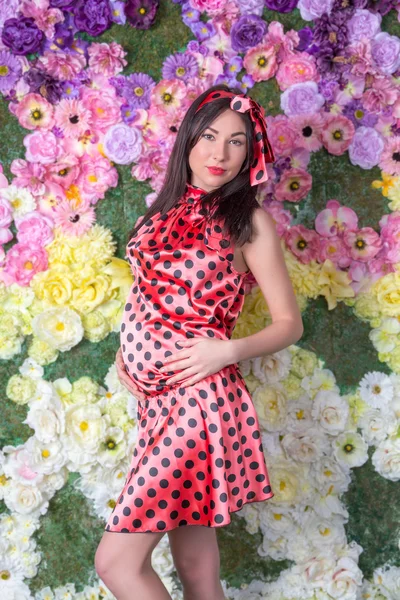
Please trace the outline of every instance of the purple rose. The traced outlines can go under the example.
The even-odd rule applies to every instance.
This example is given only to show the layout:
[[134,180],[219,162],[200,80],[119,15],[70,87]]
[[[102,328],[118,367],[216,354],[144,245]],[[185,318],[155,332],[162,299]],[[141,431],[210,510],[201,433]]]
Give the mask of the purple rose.
[[386,32],[380,32],[375,36],[371,42],[371,56],[376,67],[384,74],[389,75],[395,72],[400,67],[400,41],[397,36],[393,36]]
[[357,165],[364,169],[370,169],[378,164],[380,160],[380,157],[385,145],[383,138],[373,127],[360,126],[355,133],[348,150],[350,162],[354,165]]
[[354,42],[358,41],[364,38],[372,39],[380,30],[382,18],[379,13],[373,13],[368,10],[362,9],[357,9],[352,17],[348,22],[347,25],[349,41]]
[[261,17],[263,13],[264,4],[264,0],[236,0],[236,3],[239,7],[241,14],[250,14],[257,15]]
[[108,0],[79,0],[73,9],[74,19],[75,25],[79,31],[83,31],[92,36],[98,36],[109,28],[112,24],[111,15],[111,8]]
[[117,164],[127,165],[135,161],[140,155],[142,148],[142,136],[139,130],[123,123],[119,123],[109,128],[104,138],[103,145],[106,156],[112,161]]
[[297,7],[300,11],[301,17],[307,21],[311,21],[321,17],[322,15],[326,13],[329,15],[332,9],[333,0],[299,0]]
[[150,28],[154,23],[157,10],[159,4],[159,0],[127,0],[125,7],[125,14],[128,21],[131,26],[137,29],[145,30]]
[[260,43],[267,30],[267,25],[265,21],[256,15],[247,14],[240,17],[233,25],[230,31],[233,49],[238,52],[244,52]]
[[49,3],[51,7],[58,8],[62,10],[72,10],[74,6],[77,2],[77,0],[50,0],[50,3]]
[[5,21],[2,33],[2,40],[3,44],[11,49],[14,54],[21,55],[37,52],[41,46],[44,36],[44,34],[36,25],[33,18],[23,17],[16,18],[11,18]]
[[285,114],[290,117],[296,115],[317,113],[324,104],[325,99],[318,91],[318,84],[312,81],[294,84],[284,91],[281,96],[281,107]]
[[268,9],[277,11],[281,13],[287,13],[291,12],[296,8],[298,0],[265,0],[265,4]]

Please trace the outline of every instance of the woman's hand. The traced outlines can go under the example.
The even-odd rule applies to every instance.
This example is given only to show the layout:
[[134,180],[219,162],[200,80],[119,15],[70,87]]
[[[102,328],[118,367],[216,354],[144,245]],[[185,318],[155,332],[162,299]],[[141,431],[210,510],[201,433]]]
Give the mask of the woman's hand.
[[228,340],[213,340],[202,338],[194,338],[177,342],[184,348],[168,357],[163,361],[164,365],[159,371],[163,373],[184,369],[179,373],[174,375],[170,378],[165,380],[167,384],[174,383],[190,377],[184,382],[183,386],[192,385],[212,374],[217,372],[224,367],[235,362],[233,358],[231,345]]
[[123,360],[121,347],[116,354],[116,365],[117,373],[119,380],[124,387],[139,400],[146,400],[146,395],[141,392],[126,371],[125,364]]

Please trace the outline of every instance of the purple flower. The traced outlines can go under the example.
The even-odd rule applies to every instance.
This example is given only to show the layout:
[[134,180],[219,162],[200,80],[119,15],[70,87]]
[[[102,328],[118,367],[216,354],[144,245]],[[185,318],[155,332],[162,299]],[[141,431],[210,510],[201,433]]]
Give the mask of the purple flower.
[[378,164],[380,160],[380,157],[385,145],[383,138],[374,128],[362,126],[357,129],[352,140],[348,150],[350,162],[354,165],[357,165],[364,169],[370,169]]
[[61,99],[62,93],[62,84],[47,73],[36,68],[37,67],[33,67],[23,75],[23,79],[30,86],[30,92],[41,94],[48,101],[53,104],[57,103]]
[[242,15],[233,25],[230,32],[232,43],[232,48],[238,52],[244,52],[260,43],[267,30],[267,23],[262,19],[256,15]]
[[199,21],[190,25],[190,29],[199,41],[202,42],[210,38],[216,34],[216,30],[214,25],[213,25],[212,21],[206,22]]
[[318,90],[328,102],[333,102],[336,92],[339,87],[339,83],[335,80],[331,80],[321,79],[318,84]]
[[113,22],[118,24],[123,25],[126,23],[126,16],[124,11],[125,5],[125,3],[119,0],[112,0],[110,1],[111,9],[111,17]]
[[191,78],[197,76],[199,68],[197,60],[190,54],[180,53],[175,53],[174,55],[170,55],[164,62],[162,69],[162,75],[163,79],[178,79],[186,82]]
[[78,79],[73,81],[66,81],[62,82],[62,98],[79,98],[81,84]]
[[73,10],[75,25],[79,31],[83,31],[92,36],[98,36],[109,28],[112,22],[111,17],[111,8],[108,0],[78,0]]
[[76,5],[77,1],[78,0],[50,0],[50,6],[53,7],[58,8],[62,10],[72,10],[75,5]]
[[297,8],[299,9],[302,18],[307,21],[311,21],[321,17],[325,13],[330,14],[332,8],[333,0],[299,0]]
[[224,72],[226,76],[232,78],[236,78],[238,74],[239,74],[243,67],[243,61],[242,57],[238,56],[235,56],[229,60],[229,62],[224,65]]
[[159,4],[158,0],[127,0],[125,7],[125,14],[130,25],[137,29],[149,29],[154,23],[157,10]]
[[136,107],[132,104],[126,103],[121,106],[121,116],[122,118],[124,123],[128,124],[128,125],[134,121],[136,114]]
[[378,116],[374,114],[368,112],[363,106],[362,102],[358,99],[354,99],[345,106],[342,114],[352,121],[355,126],[357,127],[361,126],[374,127],[374,126],[378,120]]
[[327,14],[322,15],[319,19],[316,19],[314,27],[314,40],[317,44],[327,40],[334,47],[342,49],[348,44],[347,23],[343,13],[333,13],[333,11],[329,17]]
[[9,91],[13,87],[20,77],[22,73],[22,68],[19,60],[6,50],[0,50],[0,92],[4,93]]
[[11,18],[5,21],[2,33],[2,40],[3,44],[11,49],[14,54],[21,55],[37,52],[41,45],[44,38],[44,34],[36,25],[33,18],[21,17],[16,18]]
[[281,108],[288,117],[303,114],[312,114],[320,110],[320,108],[324,105],[325,101],[324,97],[318,92],[318,87],[316,83],[312,81],[294,84],[284,91],[281,96]]
[[187,45],[187,50],[191,52],[199,52],[200,50],[200,45],[198,41],[196,40],[190,40]]
[[348,26],[349,41],[353,42],[361,40],[363,37],[371,39],[380,31],[382,17],[379,13],[375,14],[368,10],[361,9],[357,9],[352,17],[348,22],[347,26]]
[[389,75],[395,72],[400,67],[400,41],[397,36],[393,36],[386,32],[381,32],[374,37],[374,38],[371,42],[371,55],[374,63],[382,73]]
[[307,51],[307,50],[310,46],[313,40],[313,31],[314,30],[307,26],[297,31],[299,36],[300,40],[298,45],[296,46],[296,50],[301,52],[303,51]]
[[48,49],[54,51],[54,45],[61,49],[71,48],[74,41],[74,34],[73,30],[66,26],[65,23],[57,23],[55,27],[55,34],[53,39],[46,39],[45,50]]
[[328,41],[326,41],[321,43],[319,48],[314,53],[318,70],[323,77],[328,80],[340,80],[342,73],[350,68],[348,66],[339,61],[340,62],[334,60],[339,53],[340,56],[340,48],[338,53],[337,49]]
[[18,12],[19,7],[20,3],[20,0],[0,0],[0,30],[3,26],[5,21],[15,16]]
[[397,5],[397,0],[368,0],[366,7],[373,12],[378,13],[384,16],[393,8]]
[[265,0],[265,4],[268,9],[277,11],[281,13],[287,13],[291,12],[296,8],[298,0]]
[[119,123],[109,128],[105,134],[103,144],[104,152],[109,159],[115,163],[126,165],[132,163],[140,156],[142,148],[142,136],[140,132],[137,128],[131,127],[123,123]]
[[200,21],[200,17],[201,15],[200,11],[197,10],[192,7],[189,2],[186,2],[182,7],[182,15],[181,15],[183,23],[189,27],[193,23]]
[[154,80],[148,75],[144,73],[133,73],[126,77],[124,76],[111,77],[109,81],[115,88],[118,96],[124,97],[129,104],[136,108],[142,108],[147,109],[150,105],[150,98],[151,90],[155,84]]
[[263,13],[264,5],[264,0],[236,0],[236,3],[239,7],[241,14],[251,14],[256,15],[261,17]]

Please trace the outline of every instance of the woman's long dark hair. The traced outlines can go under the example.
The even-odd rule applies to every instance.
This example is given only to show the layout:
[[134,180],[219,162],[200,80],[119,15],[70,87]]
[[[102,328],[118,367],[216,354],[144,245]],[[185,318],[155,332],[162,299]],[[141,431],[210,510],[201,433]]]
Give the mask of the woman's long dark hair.
[[[191,170],[189,166],[189,154],[206,128],[223,112],[230,106],[230,98],[221,98],[205,104],[196,115],[196,109],[205,97],[212,91],[227,90],[239,95],[243,92],[238,88],[230,88],[224,84],[219,84],[211,87],[194,100],[185,115],[178,132],[169,160],[163,185],[156,199],[145,213],[141,221],[129,232],[128,241],[137,233],[139,229],[157,213],[163,214],[170,210],[185,193],[186,184],[191,181]],[[240,171],[235,178],[216,189],[204,195],[202,199],[202,208],[206,209],[210,219],[221,219],[224,224],[224,233],[230,237],[234,244],[240,246],[251,239],[252,231],[252,213],[260,206],[256,199],[257,186],[250,186],[250,166],[254,160],[253,145],[253,126],[248,113],[238,113],[245,123],[248,153]]]

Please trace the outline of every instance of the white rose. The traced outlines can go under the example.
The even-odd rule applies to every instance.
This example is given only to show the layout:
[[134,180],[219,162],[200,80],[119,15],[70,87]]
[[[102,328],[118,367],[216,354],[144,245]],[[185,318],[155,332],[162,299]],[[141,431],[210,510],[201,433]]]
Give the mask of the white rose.
[[278,382],[285,378],[289,374],[291,362],[291,354],[289,350],[285,349],[270,355],[258,357],[252,359],[252,370],[255,376],[264,384],[266,383],[273,384]]
[[63,352],[69,350],[76,345],[82,340],[84,333],[84,329],[79,314],[71,308],[65,307],[60,308],[52,308],[46,309],[37,315],[32,320],[32,329],[37,338],[47,343],[52,347]]
[[280,387],[276,386],[265,385],[257,388],[253,394],[253,402],[262,427],[271,432],[282,430],[286,423],[287,414],[286,409],[286,397],[283,391]]
[[6,476],[26,486],[38,486],[43,480],[44,475],[35,469],[32,456],[25,444],[16,447],[6,446],[3,449],[8,456],[3,468]]
[[343,523],[344,523],[344,519],[338,515],[334,515],[328,519],[323,518],[313,512],[305,519],[303,524],[304,532],[306,536],[315,548],[326,548],[330,549],[334,546],[337,545],[341,546],[346,544],[346,534]]
[[347,468],[343,469],[342,465],[335,460],[335,458],[323,456],[321,460],[312,465],[312,473],[314,477],[316,486],[321,495],[325,495],[334,493],[339,494],[346,492],[351,481],[351,476]]
[[364,412],[359,419],[358,426],[361,428],[364,439],[370,444],[377,445],[375,444],[381,442],[387,437],[395,432],[397,428],[396,422],[392,419],[390,419],[388,415],[377,409],[369,409]]
[[59,440],[43,443],[34,436],[28,439],[25,445],[32,458],[32,464],[35,471],[48,475],[58,472],[66,463],[66,459],[62,444]]
[[263,533],[268,539],[274,541],[283,536],[290,537],[294,535],[298,527],[293,517],[293,509],[286,507],[272,507],[268,505],[260,512],[260,526]]
[[304,393],[301,397],[293,401],[288,402],[287,407],[287,424],[286,429],[290,432],[306,432],[313,424],[312,415],[311,417],[312,404],[309,397]]
[[383,477],[392,481],[396,481],[400,480],[400,439],[393,440],[390,438],[380,443],[372,456],[372,462],[377,472]]
[[312,411],[312,417],[318,421],[323,429],[328,433],[332,435],[336,435],[344,430],[349,414],[349,410],[348,403],[338,394],[332,391],[321,390],[315,395]]
[[356,562],[347,557],[343,557],[338,561],[336,566],[331,575],[331,579],[326,588],[328,593],[335,599],[350,600],[356,599],[363,579],[363,575]]
[[46,443],[56,440],[65,430],[65,415],[63,407],[58,397],[52,396],[51,398],[33,403],[27,416],[23,422],[29,425],[35,432],[35,434],[39,441]]
[[304,390],[309,394],[311,398],[314,398],[317,392],[321,390],[339,392],[339,388],[336,384],[336,379],[332,371],[326,369],[316,368],[313,374],[309,376],[305,376],[302,380],[301,384]]
[[321,433],[317,428],[312,428],[306,433],[289,433],[284,436],[281,443],[288,457],[300,462],[313,463],[321,457],[324,453],[328,453],[330,446],[326,436]]
[[5,489],[4,501],[10,511],[25,514],[30,514],[37,517],[46,513],[48,509],[48,500],[44,498],[39,488],[35,486],[28,486],[21,483],[12,481],[10,485]]

